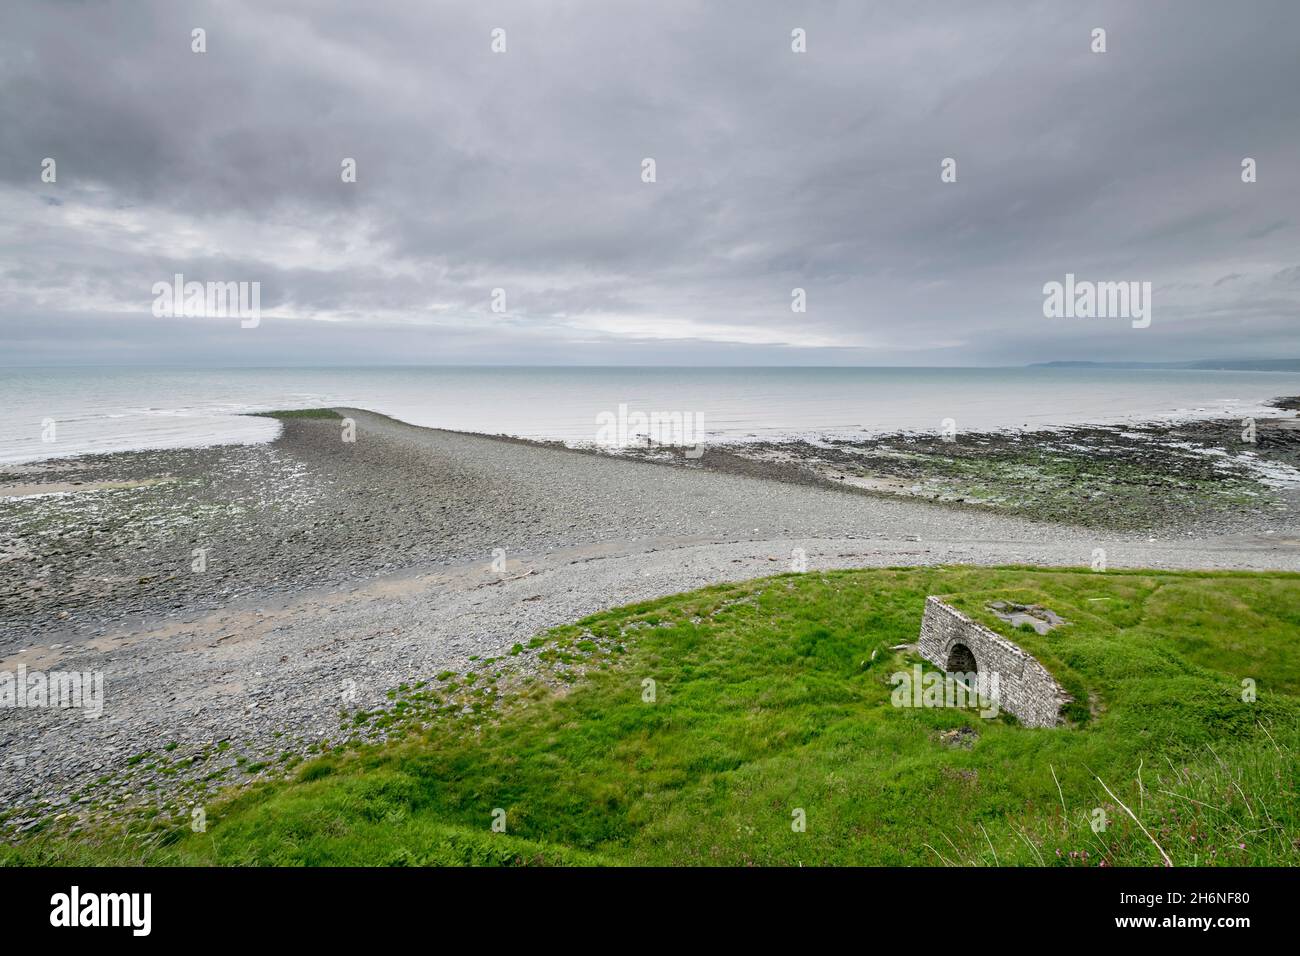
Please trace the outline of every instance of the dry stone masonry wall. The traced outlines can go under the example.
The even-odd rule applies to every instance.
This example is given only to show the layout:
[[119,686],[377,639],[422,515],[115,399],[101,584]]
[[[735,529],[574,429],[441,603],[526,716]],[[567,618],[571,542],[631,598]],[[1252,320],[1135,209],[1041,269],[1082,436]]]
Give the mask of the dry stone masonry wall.
[[1016,716],[1027,727],[1051,727],[1062,723],[1061,710],[1072,699],[1041,663],[1010,640],[990,630],[934,596],[927,597],[917,651],[929,662],[943,669],[958,672],[968,672],[971,655],[980,674],[998,674],[998,699],[1000,707]]

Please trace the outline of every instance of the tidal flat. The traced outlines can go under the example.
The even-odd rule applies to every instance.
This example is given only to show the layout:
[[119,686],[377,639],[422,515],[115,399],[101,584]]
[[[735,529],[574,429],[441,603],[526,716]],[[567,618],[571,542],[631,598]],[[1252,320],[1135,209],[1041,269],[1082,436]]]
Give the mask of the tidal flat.
[[1100,530],[1195,535],[1267,533],[1294,522],[1300,502],[1300,399],[1278,398],[1278,416],[1251,421],[1221,419],[1062,427],[1029,431],[926,433],[904,432],[858,438],[815,437],[784,441],[759,440],[707,447],[699,458],[687,458],[680,449],[635,445],[617,451],[623,456],[721,472],[757,475],[783,481],[915,499]]

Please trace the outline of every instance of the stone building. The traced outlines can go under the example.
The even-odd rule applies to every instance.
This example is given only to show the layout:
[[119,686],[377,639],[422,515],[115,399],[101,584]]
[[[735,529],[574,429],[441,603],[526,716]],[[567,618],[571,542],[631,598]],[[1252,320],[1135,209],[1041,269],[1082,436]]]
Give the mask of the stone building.
[[1061,709],[1073,699],[1040,662],[1009,639],[974,621],[966,615],[934,596],[928,596],[917,650],[926,660],[950,673],[997,674],[997,699],[1000,707],[1015,715],[1023,725],[1030,727],[1052,727],[1062,723]]

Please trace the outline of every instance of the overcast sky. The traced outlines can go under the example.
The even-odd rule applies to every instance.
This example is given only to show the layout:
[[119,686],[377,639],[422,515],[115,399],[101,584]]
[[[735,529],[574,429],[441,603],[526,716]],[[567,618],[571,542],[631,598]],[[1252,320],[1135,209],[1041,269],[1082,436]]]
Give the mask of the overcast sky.
[[[3,0],[0,32],[0,364],[196,363],[205,364],[487,363],[988,365],[1036,361],[1300,356],[1300,3],[1280,2],[955,3],[895,2],[371,2],[302,0],[124,2]],[[1043,285],[1069,273],[1088,280],[1152,282],[1152,323],[1043,317]],[[193,281],[260,281],[263,319],[256,329],[229,318],[154,318],[152,286],[178,273]],[[1242,158],[1256,159],[1258,182],[1242,183]],[[807,312],[791,312],[793,288],[806,289]],[[940,181],[944,158],[956,159],[957,182]],[[341,162],[355,157],[357,182],[342,182]],[[791,51],[793,29],[806,30],[807,53]],[[1106,53],[1091,52],[1095,27],[1106,29]],[[206,53],[191,51],[194,28],[206,30]],[[492,289],[504,288],[506,313],[492,312]],[[492,52],[492,29],[505,29],[506,52]],[[41,181],[44,158],[57,161],[55,183]],[[644,158],[655,159],[657,182],[642,182]]]

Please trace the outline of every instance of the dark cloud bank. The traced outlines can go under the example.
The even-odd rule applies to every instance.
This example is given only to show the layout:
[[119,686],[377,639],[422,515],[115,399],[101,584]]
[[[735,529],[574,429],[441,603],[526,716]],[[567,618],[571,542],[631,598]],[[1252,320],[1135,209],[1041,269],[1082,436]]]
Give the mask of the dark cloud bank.
[[[151,362],[276,364],[369,362],[980,365],[1067,359],[1172,361],[1197,358],[1296,356],[1300,299],[1300,56],[1300,5],[1293,3],[652,3],[54,2],[6,2],[0,23],[0,364]],[[1143,330],[1122,319],[1045,319],[1042,286],[1070,272],[1088,280],[1152,282],[1153,322]],[[188,279],[261,282],[263,319],[255,330],[228,319],[154,318],[151,287],[178,272]],[[790,311],[792,288],[807,289],[807,313]],[[340,181],[343,158],[357,159],[357,183]],[[957,160],[957,182],[939,181],[944,157]],[[57,182],[41,182],[42,158],[56,158]],[[1242,158],[1257,161],[1258,182],[1242,183]],[[807,53],[791,52],[793,28],[807,30]],[[656,159],[657,182],[641,182],[642,158]],[[1090,50],[1095,26],[1107,30],[1105,54]],[[192,53],[192,29],[205,29],[207,53]],[[491,52],[491,31],[506,30],[506,53]],[[506,312],[491,311],[492,289],[506,289]]]

